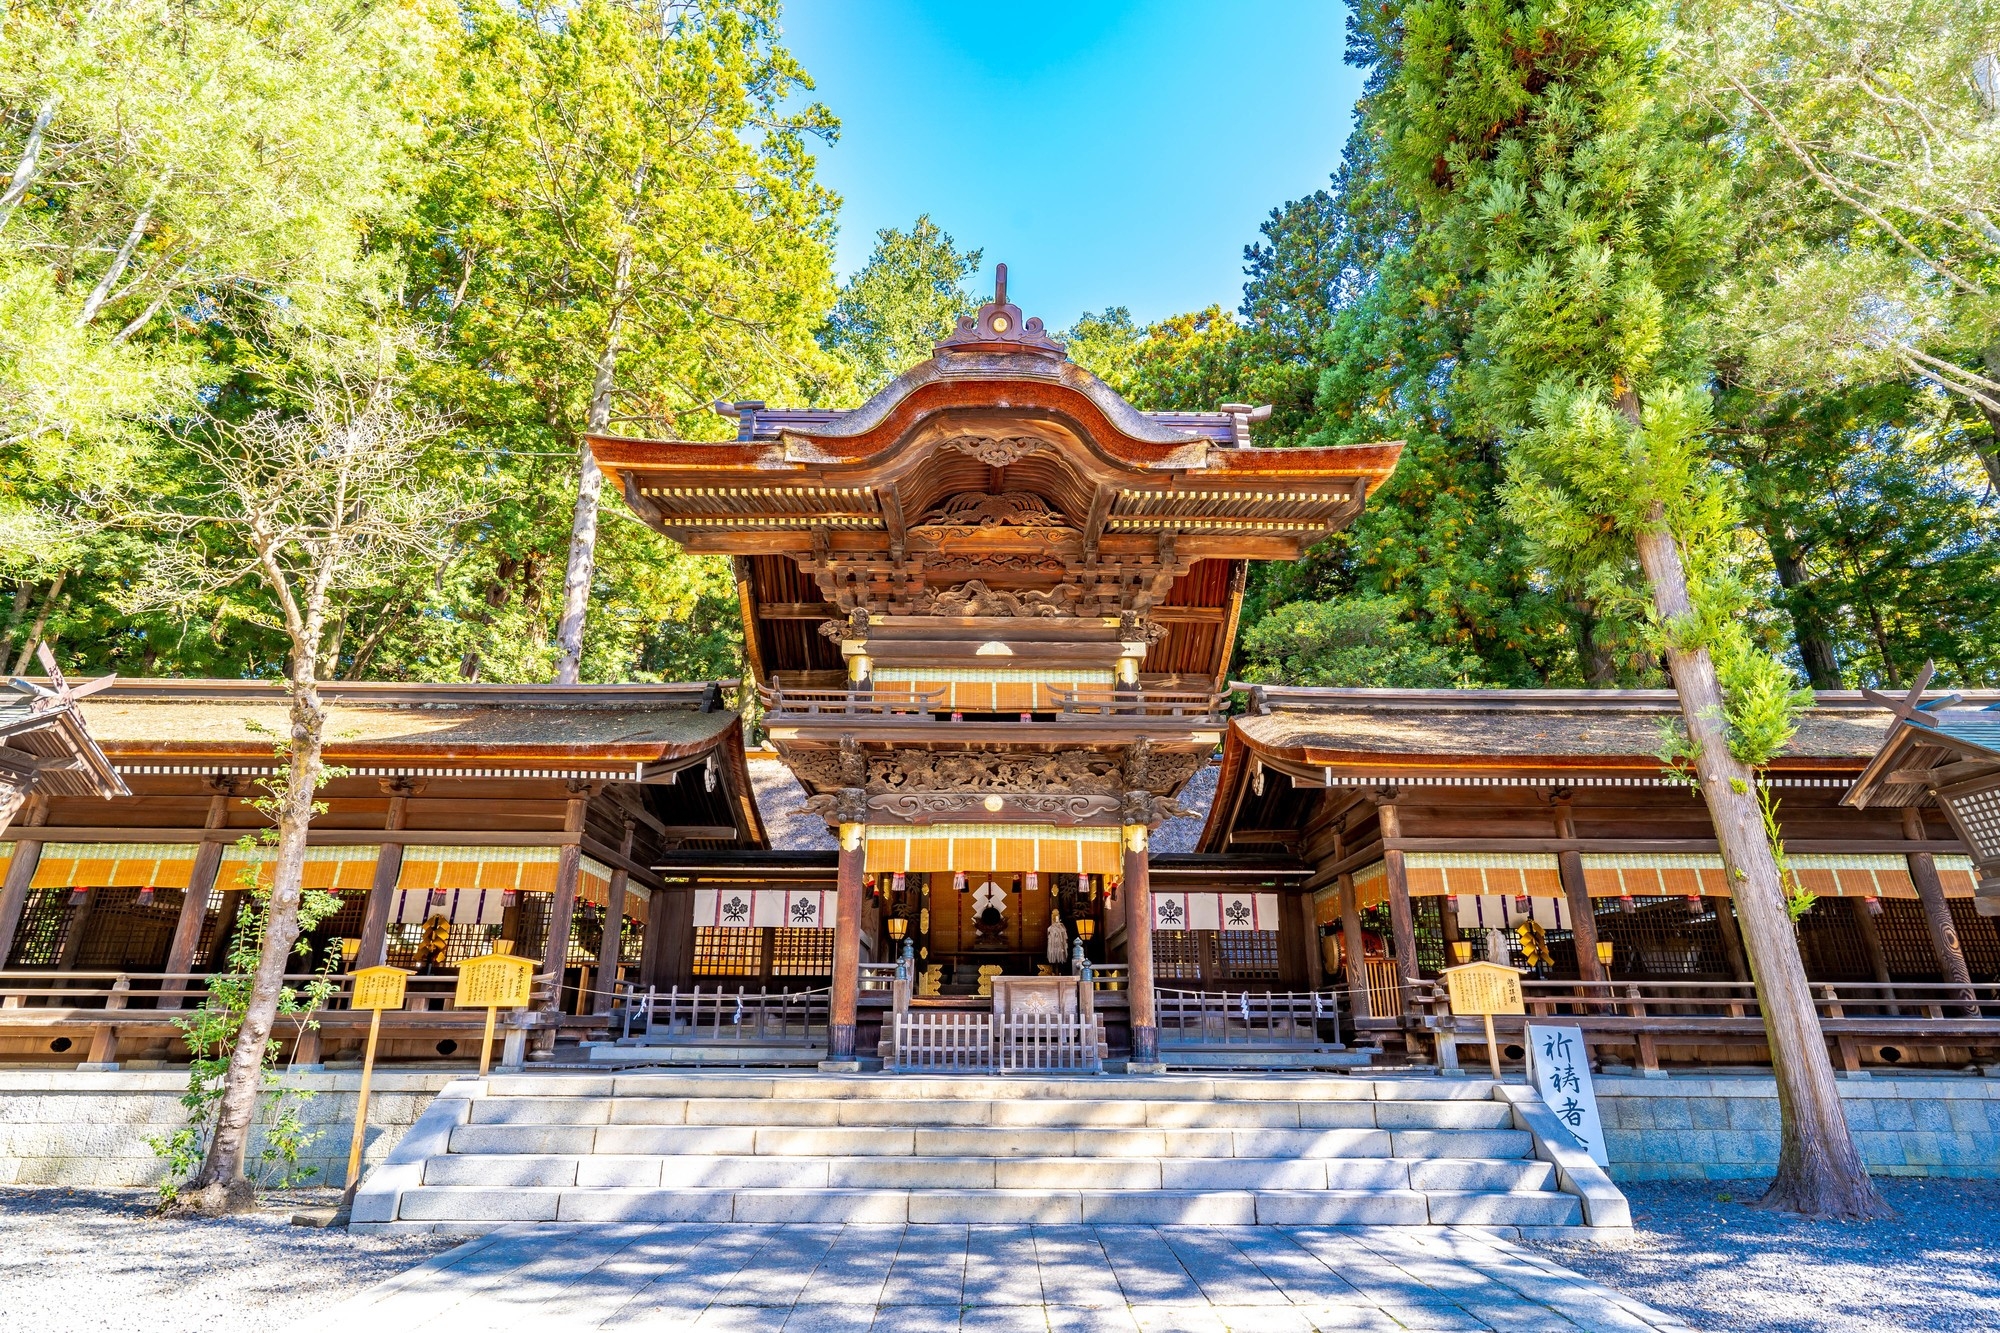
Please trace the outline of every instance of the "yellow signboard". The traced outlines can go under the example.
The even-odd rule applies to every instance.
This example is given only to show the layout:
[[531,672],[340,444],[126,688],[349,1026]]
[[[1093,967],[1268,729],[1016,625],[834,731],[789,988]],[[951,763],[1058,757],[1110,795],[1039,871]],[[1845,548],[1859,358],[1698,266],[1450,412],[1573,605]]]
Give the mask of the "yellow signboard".
[[410,973],[402,969],[388,966],[377,966],[358,970],[353,975],[353,989],[351,1009],[358,1010],[400,1009],[405,1001],[405,982]]
[[1515,969],[1491,962],[1475,962],[1443,970],[1441,974],[1447,985],[1450,1008],[1456,1015],[1526,1014],[1519,972]]
[[490,954],[466,960],[460,965],[454,1002],[457,1007],[511,1008],[526,1007],[531,1001],[532,981],[536,966],[534,960],[514,955]]
[[1492,1020],[1494,1014],[1522,1015],[1526,1012],[1519,971],[1503,965],[1481,961],[1444,969],[1440,975],[1446,982],[1449,1005],[1454,1015],[1477,1015],[1483,1018],[1490,1069],[1496,1083],[1501,1079],[1498,1048]]

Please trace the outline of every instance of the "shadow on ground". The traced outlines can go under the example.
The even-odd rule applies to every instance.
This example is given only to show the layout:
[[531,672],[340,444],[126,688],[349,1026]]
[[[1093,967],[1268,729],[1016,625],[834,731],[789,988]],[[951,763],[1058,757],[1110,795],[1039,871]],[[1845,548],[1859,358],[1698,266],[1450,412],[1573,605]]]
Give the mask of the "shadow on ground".
[[1878,1180],[1879,1187],[1901,1216],[1867,1224],[1809,1222],[1748,1207],[1768,1182],[1641,1183],[1624,1186],[1633,1207],[1635,1230],[1632,1239],[1601,1247],[1549,1242],[1535,1247],[1556,1261],[1703,1329],[1776,1333],[1973,1333],[2000,1329],[2000,1181]]

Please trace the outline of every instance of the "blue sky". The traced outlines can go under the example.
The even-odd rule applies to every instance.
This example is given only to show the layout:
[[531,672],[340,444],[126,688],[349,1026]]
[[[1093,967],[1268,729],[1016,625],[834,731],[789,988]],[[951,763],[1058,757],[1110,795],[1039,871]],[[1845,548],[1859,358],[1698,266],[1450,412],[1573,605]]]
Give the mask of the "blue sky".
[[837,266],[843,277],[864,263],[879,227],[905,227],[926,211],[961,244],[985,249],[985,285],[995,261],[1009,264],[1011,297],[1055,330],[1085,311],[1123,304],[1142,322],[1216,302],[1233,309],[1242,294],[1242,252],[1271,208],[1325,185],[1347,135],[1361,75],[1340,62],[1345,7],[1332,0],[790,0],[784,18],[785,40],[818,85],[816,94],[842,121],[841,141],[818,152],[821,179],[844,197]]

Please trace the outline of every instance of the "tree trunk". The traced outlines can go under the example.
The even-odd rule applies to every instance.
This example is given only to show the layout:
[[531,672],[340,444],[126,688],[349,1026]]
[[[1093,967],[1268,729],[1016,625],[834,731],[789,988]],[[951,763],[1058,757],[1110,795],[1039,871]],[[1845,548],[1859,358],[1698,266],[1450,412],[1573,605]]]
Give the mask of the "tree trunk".
[[112,263],[90,294],[75,321],[75,327],[84,328],[96,317],[127,268],[149,224],[153,206],[168,177],[163,176],[154,185],[144,206],[135,219],[132,227],[113,259]]
[[1593,602],[1579,598],[1571,601],[1569,607],[1575,628],[1579,661],[1586,685],[1590,688],[1615,688],[1618,682],[1615,658],[1597,641],[1598,620]]
[[[561,653],[556,678],[558,684],[578,684],[588,601],[594,570],[594,554],[603,477],[587,441],[580,443],[580,471],[577,501],[563,589],[563,603],[556,640]],[[629,300],[635,241],[629,230],[634,225],[647,171],[643,163],[636,172],[633,187],[634,201],[625,218],[627,233],[618,252],[603,348],[597,360],[586,422],[587,433],[600,433],[608,427],[625,304]]]
[[1668,636],[1667,657],[1688,734],[1694,746],[1697,779],[1712,820],[1736,906],[1763,1017],[1779,1098],[1781,1141],[1776,1178],[1758,1205],[1819,1217],[1858,1219],[1886,1215],[1889,1211],[1867,1175],[1847,1124],[1786,904],[1774,855],[1763,825],[1754,770],[1730,754],[1723,712],[1723,694],[1712,659],[1704,647],[1689,650],[1674,643],[1673,632],[1694,618],[1680,552],[1666,525],[1663,506],[1654,504],[1649,527],[1635,536],[1657,616]]
[[58,573],[40,607],[35,620],[21,651],[14,664],[11,674],[20,675],[26,670],[43,635],[50,615],[56,604],[66,578],[66,571]]
[[4,662],[11,651],[33,592],[33,584],[24,580],[17,588],[4,636],[0,638],[0,662]]
[[0,194],[0,230],[4,230],[13,210],[24,197],[37,171],[46,130],[57,108],[58,100],[55,96],[49,96],[40,107],[26,140],[23,151],[4,194]]
[[[1989,425],[1991,435],[1983,445],[1975,446],[1975,451],[1987,473],[1990,487],[1996,494],[2000,494],[2000,414],[1981,404],[1981,410]],[[1983,356],[1983,362],[1988,378],[2000,378],[2000,342],[1986,347]]]
[[308,828],[321,775],[324,708],[317,688],[313,653],[295,646],[290,662],[290,723],[286,773],[278,807],[278,845],[261,946],[246,1010],[224,1078],[224,1087],[203,1165],[191,1180],[184,1196],[188,1209],[210,1215],[246,1211],[255,1206],[254,1188],[245,1175],[245,1160],[263,1082],[266,1049],[277,1014],[286,971],[297,939]]
[[1836,654],[1814,594],[1809,588],[1797,550],[1786,536],[1767,527],[1764,534],[1777,578],[1785,594],[1784,600],[1794,627],[1794,636],[1809,683],[1816,689],[1841,689],[1843,684]]

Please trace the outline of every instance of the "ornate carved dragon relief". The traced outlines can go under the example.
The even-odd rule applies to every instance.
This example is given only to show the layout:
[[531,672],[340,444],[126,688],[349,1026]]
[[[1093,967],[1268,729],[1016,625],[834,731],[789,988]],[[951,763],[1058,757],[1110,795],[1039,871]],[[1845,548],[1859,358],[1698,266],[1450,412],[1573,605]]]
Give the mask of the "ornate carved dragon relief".
[[952,448],[969,455],[992,467],[1005,467],[1029,455],[1049,450],[1050,446],[1046,441],[1033,437],[999,437],[969,436],[944,441]]
[[[1131,788],[1126,765],[1114,754],[1074,751],[1051,754],[1015,753],[963,753],[900,749],[866,754],[866,777],[861,782],[855,755],[823,750],[790,751],[785,760],[802,783],[824,790],[860,786],[873,796],[889,793],[1017,793],[1027,795],[1095,795],[1119,797]],[[1206,760],[1205,754],[1151,753],[1146,760],[1144,778],[1150,790],[1163,794],[1178,790]]]
[[1083,593],[1073,585],[1064,584],[1047,591],[1029,590],[1018,593],[992,590],[981,580],[971,580],[943,591],[926,588],[919,591],[914,600],[914,608],[918,614],[945,616],[1000,616],[1026,618],[1058,618],[1076,616]]
[[847,619],[823,621],[818,625],[818,633],[837,642],[855,641],[862,642],[868,638],[870,626],[868,609],[864,606],[858,606],[850,609]]
[[[990,796],[976,793],[927,792],[897,793],[878,794],[869,799],[869,809],[914,822],[930,817],[962,815],[985,810]],[[1060,822],[1079,822],[1102,816],[1119,808],[1119,798],[1106,795],[1085,795],[1047,793],[1010,795],[1005,799],[1008,813]]]
[[926,514],[918,525],[920,530],[939,528],[971,529],[999,526],[1039,528],[1069,526],[1063,515],[1049,507],[1040,496],[1024,491],[1006,491],[998,494],[982,492],[961,492]]

